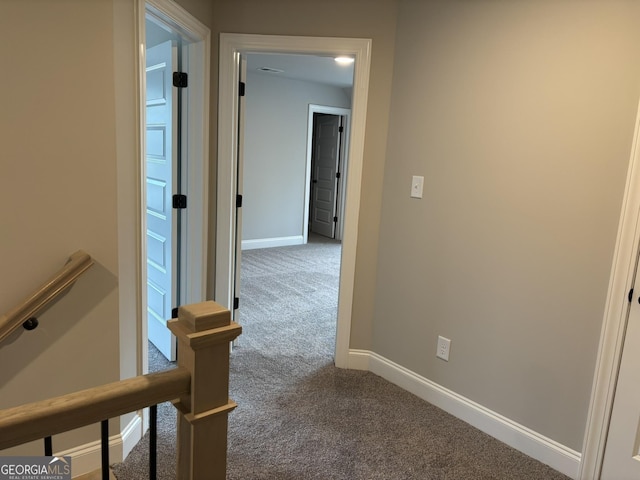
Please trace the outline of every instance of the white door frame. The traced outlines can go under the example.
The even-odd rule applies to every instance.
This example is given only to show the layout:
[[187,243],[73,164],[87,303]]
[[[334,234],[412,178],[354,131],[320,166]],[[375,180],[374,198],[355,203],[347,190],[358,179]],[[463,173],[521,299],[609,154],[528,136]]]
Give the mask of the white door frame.
[[601,471],[614,397],[619,367],[620,365],[629,309],[628,292],[632,288],[639,251],[640,237],[640,164],[640,104],[639,106],[624,196],[605,309],[594,379],[578,478],[582,480],[591,480],[600,478]]
[[[138,0],[138,42],[140,46],[137,52],[139,71],[145,73],[145,14],[150,13],[171,26],[190,42],[188,50],[189,82],[186,106],[188,131],[186,140],[188,155],[184,177],[187,185],[188,205],[183,219],[182,240],[183,264],[181,273],[181,298],[183,304],[202,302],[206,298],[208,223],[208,179],[209,135],[210,33],[208,28],[171,0]],[[138,184],[140,189],[139,203],[141,248],[139,261],[141,266],[141,284],[146,286],[146,223],[145,219],[146,191],[145,143],[142,136],[146,130],[145,107],[144,103],[146,87],[145,74],[140,74],[139,79],[139,130],[141,150]],[[148,371],[148,356],[146,316],[147,301],[146,290],[142,288],[141,315],[144,319],[141,326],[141,374]]]
[[238,68],[241,54],[266,52],[323,55],[349,55],[355,57],[355,64],[352,109],[351,141],[349,150],[350,168],[347,180],[345,218],[342,247],[335,359],[336,367],[348,368],[349,346],[353,297],[362,169],[371,49],[371,39],[318,37],[304,37],[221,33],[220,37],[219,76],[217,203],[215,298],[217,302],[232,309],[233,281],[235,257],[234,243],[236,215],[235,207],[238,112]]
[[342,240],[342,233],[344,230],[344,214],[345,202],[344,202],[346,190],[345,186],[348,176],[350,126],[351,118],[351,109],[312,104],[309,104],[308,113],[307,152],[306,164],[305,197],[304,217],[303,226],[303,244],[308,242],[310,194],[311,173],[311,165],[313,145],[314,127],[314,113],[319,113],[336,115],[345,117],[345,122],[343,138],[343,155],[341,167],[341,178],[340,187],[337,192],[338,196],[338,203],[337,207],[339,211],[335,234],[336,240]]

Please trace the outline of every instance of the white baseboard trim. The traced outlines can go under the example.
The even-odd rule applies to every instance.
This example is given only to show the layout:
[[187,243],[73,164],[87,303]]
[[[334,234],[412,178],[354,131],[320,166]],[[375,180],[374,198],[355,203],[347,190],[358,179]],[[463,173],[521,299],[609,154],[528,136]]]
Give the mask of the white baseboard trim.
[[133,418],[122,431],[120,435],[122,439],[122,450],[121,461],[124,461],[128,456],[131,451],[138,443],[142,438],[149,427],[144,427],[142,415],[140,411],[138,411]]
[[[109,457],[110,463],[115,463],[123,461],[130,452],[133,447],[139,442],[143,435],[142,426],[142,419],[139,412],[134,417],[120,433],[110,436],[109,441]],[[55,453],[56,456],[71,456],[72,474],[73,478],[92,472],[101,468],[101,441],[95,441],[64,451]]]
[[259,239],[242,240],[241,245],[241,250],[250,250],[255,249],[288,246],[305,244],[303,235],[297,235],[295,236],[279,237]]
[[567,447],[470,400],[423,377],[373,352],[364,350],[349,350],[348,368],[370,371],[410,392],[523,453],[541,462],[574,479],[578,476],[581,454]]

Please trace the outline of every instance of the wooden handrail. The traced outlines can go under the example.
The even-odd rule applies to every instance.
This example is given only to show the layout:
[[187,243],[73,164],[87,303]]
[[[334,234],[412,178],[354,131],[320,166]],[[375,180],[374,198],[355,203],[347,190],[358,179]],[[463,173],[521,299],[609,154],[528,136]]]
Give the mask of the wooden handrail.
[[174,400],[190,392],[191,384],[191,373],[185,368],[179,367],[171,370],[135,377],[66,395],[32,403],[0,411],[0,450],[98,422],[166,401]]
[[19,305],[0,317],[0,343],[27,320],[35,316],[46,306],[75,282],[86,270],[92,266],[94,262],[90,255],[80,249],[70,256],[69,260],[62,268],[62,269],[41,286],[33,293],[22,301]]
[[228,397],[229,385],[229,345],[243,330],[233,321],[229,310],[212,301],[178,307],[178,318],[167,323],[179,342],[177,368],[108,384],[62,396],[0,411],[0,450],[98,422],[172,399],[178,412],[177,425],[177,476],[182,480],[224,480],[226,476],[227,416],[237,405]]

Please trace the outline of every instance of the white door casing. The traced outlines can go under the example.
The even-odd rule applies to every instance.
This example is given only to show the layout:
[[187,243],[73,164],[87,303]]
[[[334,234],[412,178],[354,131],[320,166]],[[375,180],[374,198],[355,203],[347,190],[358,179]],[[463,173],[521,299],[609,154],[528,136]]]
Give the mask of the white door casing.
[[[181,283],[181,304],[187,304],[200,302],[206,300],[206,290],[208,278],[207,260],[209,213],[209,156],[210,52],[211,34],[209,28],[203,24],[172,0],[146,0],[144,4],[146,13],[171,26],[172,30],[181,37],[183,46],[183,63],[188,65],[188,86],[183,92],[183,125],[189,125],[182,139],[183,145],[183,189],[188,197],[188,206],[182,215],[183,229],[181,240],[183,265]],[[144,29],[140,37],[144,40]]]
[[[601,476],[602,480],[630,480],[640,478],[640,349],[636,347],[640,344],[640,306],[637,293],[631,300],[620,368],[615,393],[613,407],[605,449]],[[640,279],[636,274],[636,281],[633,288],[635,292],[640,292]]]
[[149,339],[167,359],[174,362],[176,353],[176,339],[166,326],[167,320],[171,318],[171,311],[176,299],[176,258],[177,232],[175,211],[172,207],[172,197],[176,175],[176,132],[177,104],[171,78],[177,63],[177,51],[170,40],[146,50],[146,214],[147,226],[146,230],[147,252],[147,322]]
[[328,55],[347,55],[355,58],[352,110],[352,123],[349,151],[350,166],[347,180],[338,310],[335,363],[339,367],[348,368],[352,310],[361,184],[371,48],[371,39],[325,37],[305,37],[235,34],[221,33],[220,38],[220,57],[219,88],[217,225],[216,252],[215,300],[228,308],[232,305],[234,290],[233,284],[235,260],[235,233],[236,213],[234,207],[237,187],[235,178],[238,140],[237,136],[238,116],[237,98],[238,94],[240,54],[265,52]]
[[[117,198],[118,292],[120,379],[148,373],[148,348],[146,284],[146,213],[145,92],[146,88],[145,37],[146,14],[151,12],[188,36],[191,42],[189,46],[190,80],[188,149],[190,156],[188,176],[192,209],[188,209],[189,227],[187,254],[188,276],[184,279],[189,285],[190,302],[204,300],[207,277],[206,261],[207,257],[209,157],[209,115],[210,30],[172,0],[115,0],[113,4],[113,50],[115,101],[115,135],[118,194]],[[133,421],[128,414],[119,419],[119,428],[122,438],[122,458],[126,457],[142,436],[148,425],[146,409],[136,413]],[[120,457],[118,446],[114,457]]]
[[625,335],[629,310],[628,294],[634,282],[640,243],[640,169],[640,105],[639,105],[634,134],[617,238],[614,254],[596,365],[578,478],[582,480],[592,480],[600,478],[608,435],[609,427],[616,389],[619,368],[624,347],[637,350],[640,346],[627,337],[629,344],[625,344]]
[[312,167],[311,231],[333,239],[335,235],[335,227],[334,216],[337,220],[336,207],[339,177],[337,177],[339,165],[339,159],[341,147],[341,133],[340,129],[342,121],[341,117],[335,115],[318,114],[314,116],[314,125]]
[[183,141],[188,152],[184,181],[189,200],[186,213],[183,217],[184,226],[182,240],[184,275],[182,279],[182,303],[194,303],[206,300],[207,271],[208,225],[209,142],[210,30],[172,0],[136,0],[137,41],[140,48],[135,49],[135,60],[139,84],[135,115],[138,120],[134,141],[139,152],[140,166],[135,173],[134,184],[138,185],[136,198],[128,203],[128,208],[136,204],[136,211],[140,213],[135,220],[140,229],[136,236],[138,249],[133,256],[140,267],[137,275],[143,288],[139,290],[137,302],[139,309],[139,340],[141,347],[138,351],[138,375],[148,372],[147,349],[148,340],[146,284],[147,280],[146,227],[146,146],[143,140],[146,130],[146,107],[145,103],[146,77],[144,73],[146,69],[145,54],[146,47],[145,28],[146,19],[150,16],[167,25],[182,38],[185,54],[189,67],[189,91],[185,106],[188,131]]

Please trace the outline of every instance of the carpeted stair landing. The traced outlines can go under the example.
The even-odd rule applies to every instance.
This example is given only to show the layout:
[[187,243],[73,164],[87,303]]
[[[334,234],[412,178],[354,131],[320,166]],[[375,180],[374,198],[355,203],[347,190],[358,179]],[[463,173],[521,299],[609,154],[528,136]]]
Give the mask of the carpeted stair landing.
[[[545,465],[524,455],[372,373],[337,369],[333,365],[340,248],[335,242],[315,242],[307,245],[242,252],[241,322],[244,331],[231,357],[230,395],[239,405],[229,416],[228,480],[410,480],[513,480],[564,480],[568,478]],[[159,479],[175,480],[175,411],[168,403],[159,407]],[[147,434],[123,464],[113,465],[118,480],[147,479]],[[150,365],[156,370],[172,367],[151,345]]]

